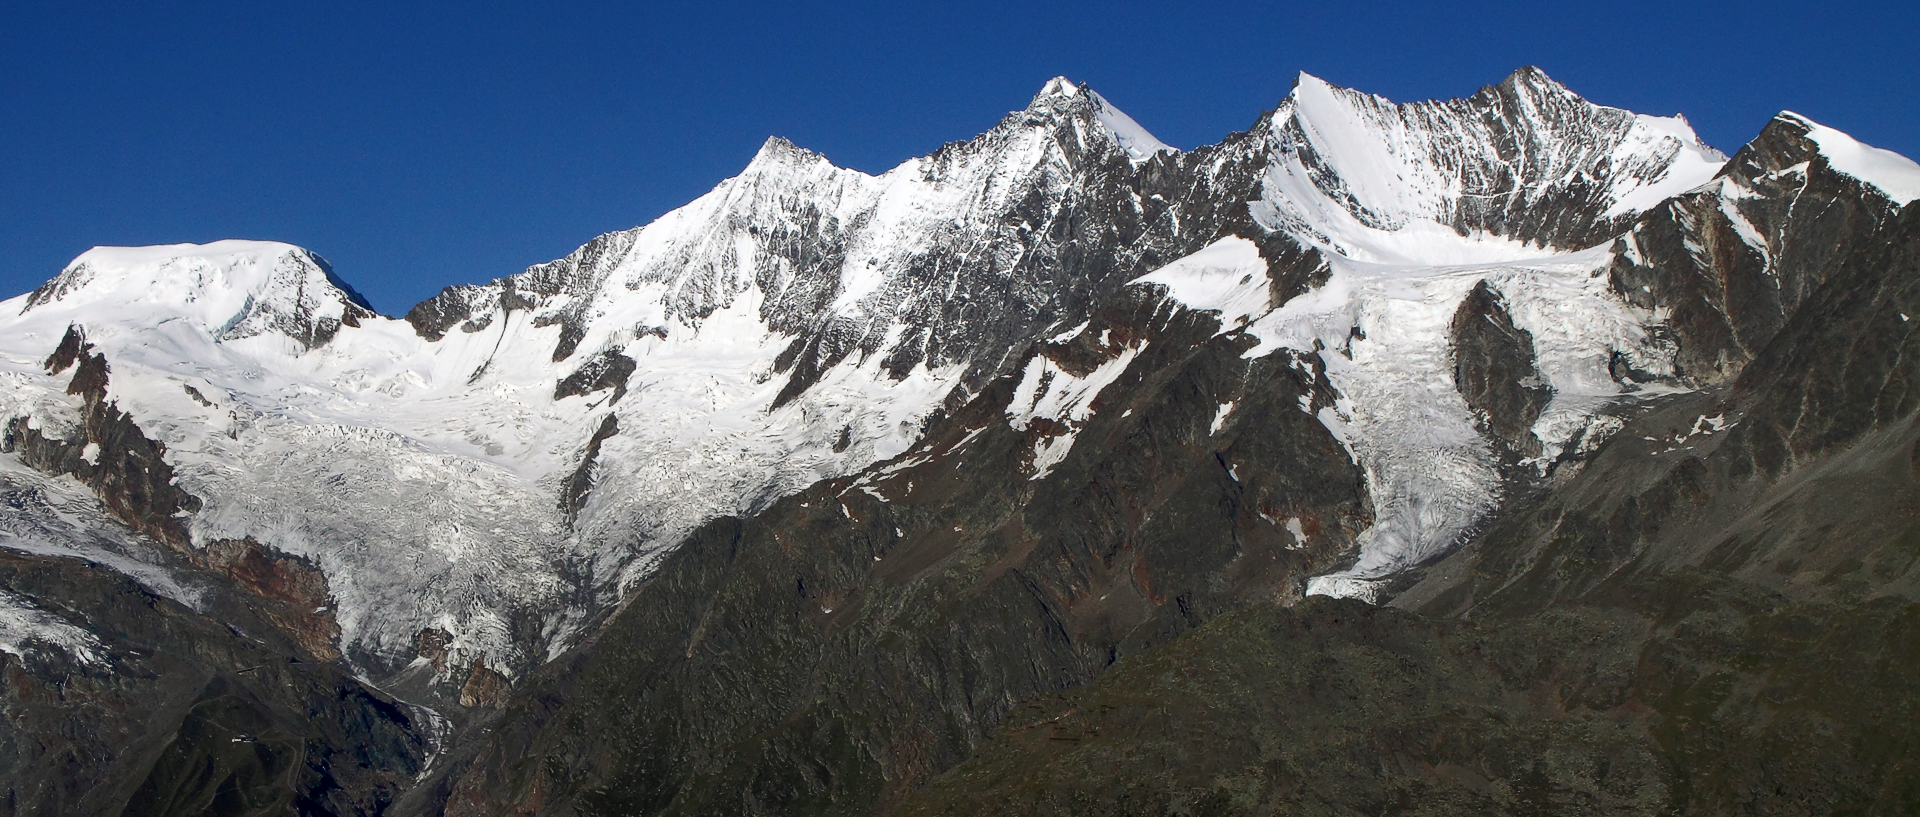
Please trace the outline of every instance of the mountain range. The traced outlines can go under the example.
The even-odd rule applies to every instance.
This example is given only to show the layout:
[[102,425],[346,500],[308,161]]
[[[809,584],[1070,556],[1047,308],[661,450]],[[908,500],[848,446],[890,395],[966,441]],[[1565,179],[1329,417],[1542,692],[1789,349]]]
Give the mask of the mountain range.
[[1464,99],[1398,104],[1302,74],[1278,106],[1215,145],[1178,151],[1087,88],[1058,77],[988,132],[873,176],[773,137],[735,178],[646,226],[599,236],[566,257],[484,285],[453,286],[395,318],[379,313],[312,250],[264,240],[89,250],[35,291],[0,304],[0,783],[15,814],[573,814],[1906,813],[1920,806],[1920,680],[1920,347],[1919,165],[1786,111],[1730,157],[1701,142],[1684,120],[1601,107],[1526,67]]

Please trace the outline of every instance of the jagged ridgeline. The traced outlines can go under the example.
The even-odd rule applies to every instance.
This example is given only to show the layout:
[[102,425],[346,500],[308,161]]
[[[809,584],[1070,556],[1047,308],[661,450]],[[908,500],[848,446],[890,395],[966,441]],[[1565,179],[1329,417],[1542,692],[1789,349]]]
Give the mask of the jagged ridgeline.
[[396,319],[378,314],[307,249],[251,241],[90,250],[40,289],[0,305],[0,540],[1,784],[20,813],[754,814],[1539,813],[1909,812],[1920,807],[1915,683],[1920,379],[1909,316],[1920,316],[1920,166],[1785,112],[1729,160],[1684,122],[1592,104],[1530,67],[1465,99],[1399,105],[1302,75],[1277,107],[1214,146],[1168,147],[1092,90],[1058,78],[991,130],[875,177],[771,138],[739,175],[649,225],[597,237],[567,257],[485,285],[452,287]]

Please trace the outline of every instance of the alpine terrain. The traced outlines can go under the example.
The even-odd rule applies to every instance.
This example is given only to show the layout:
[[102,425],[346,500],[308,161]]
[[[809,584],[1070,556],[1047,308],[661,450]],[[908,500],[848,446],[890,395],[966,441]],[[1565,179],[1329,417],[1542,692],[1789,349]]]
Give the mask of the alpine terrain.
[[381,314],[311,250],[261,240],[90,250],[0,313],[0,804],[18,814],[926,814],[1910,814],[1920,809],[1920,215],[1920,165],[1785,111],[1730,157],[1700,141],[1685,121],[1602,107],[1528,67],[1463,99],[1399,104],[1302,75],[1275,108],[1217,144],[1183,151],[1162,143],[1092,90],[1059,77],[988,132],[872,176],[773,137],[733,179],[648,225],[596,237],[569,256],[481,286],[453,286],[397,317]]

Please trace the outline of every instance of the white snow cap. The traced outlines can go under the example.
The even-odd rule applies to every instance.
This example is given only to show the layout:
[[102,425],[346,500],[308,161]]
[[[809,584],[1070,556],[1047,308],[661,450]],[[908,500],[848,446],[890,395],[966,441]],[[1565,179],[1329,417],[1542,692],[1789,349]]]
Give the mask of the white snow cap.
[[[1253,204],[1255,219],[1268,229],[1292,233],[1321,248],[1359,260],[1388,263],[1473,263],[1537,255],[1538,249],[1480,229],[1461,235],[1450,224],[1468,202],[1542,194],[1580,178],[1606,185],[1596,193],[1605,218],[1624,218],[1713,179],[1726,158],[1700,141],[1682,119],[1639,115],[1590,103],[1536,69],[1521,69],[1496,88],[1510,88],[1513,96],[1501,122],[1476,109],[1476,98],[1398,104],[1377,95],[1342,88],[1303,72],[1266,127],[1275,156],[1262,181],[1262,199]],[[1522,159],[1503,158],[1498,145],[1519,139]]]
[[1867,145],[1842,132],[1822,125],[1791,111],[1782,111],[1779,118],[1804,127],[1810,140],[1814,142],[1833,169],[1876,188],[1902,206],[1920,198],[1920,165],[1897,153]]
[[248,337],[274,328],[277,315],[340,319],[350,302],[364,306],[366,302],[333,277],[324,261],[304,248],[273,241],[223,240],[202,245],[180,244],[138,247],[96,247],[78,256],[58,276],[29,297],[22,312],[49,309],[71,311],[83,322],[117,321],[132,325],[151,324],[157,319],[183,318],[216,338]]

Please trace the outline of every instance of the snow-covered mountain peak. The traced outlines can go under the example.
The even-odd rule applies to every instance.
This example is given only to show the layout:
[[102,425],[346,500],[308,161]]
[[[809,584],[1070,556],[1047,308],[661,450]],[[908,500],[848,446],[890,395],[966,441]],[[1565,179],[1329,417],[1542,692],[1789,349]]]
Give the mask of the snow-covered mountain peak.
[[1159,153],[1178,151],[1155,137],[1142,126],[1103,97],[1084,85],[1077,85],[1065,77],[1056,77],[1047,82],[1025,109],[1012,115],[1001,125],[1004,129],[1010,122],[1017,127],[1041,126],[1059,129],[1062,136],[1070,131],[1081,148],[1089,147],[1088,136],[1097,134],[1104,135],[1137,166]]
[[774,168],[800,166],[821,163],[831,164],[824,155],[797,145],[785,138],[777,135],[768,137],[742,172],[742,175],[767,171]]
[[1495,86],[1510,93],[1529,96],[1538,99],[1557,97],[1580,99],[1579,95],[1563,84],[1553,79],[1543,70],[1536,66],[1526,65],[1515,70]]
[[1072,98],[1080,96],[1081,88],[1065,76],[1056,76],[1048,81],[1033,98],[1027,108],[1032,109],[1060,98]]
[[1289,232],[1332,252],[1360,260],[1393,263],[1469,263],[1525,257],[1546,248],[1573,249],[1593,244],[1619,231],[1634,214],[1712,179],[1726,158],[1700,141],[1682,119],[1645,116],[1588,102],[1536,69],[1523,69],[1465,99],[1396,104],[1380,96],[1345,89],[1304,73],[1266,123],[1271,159],[1256,216],[1267,228]]
[[1903,206],[1920,198],[1920,165],[1900,154],[1861,143],[1846,133],[1820,124],[1791,111],[1783,111],[1769,124],[1768,129],[1783,128],[1808,141],[1833,169],[1873,187]]
[[106,323],[132,327],[183,319],[217,341],[229,341],[275,333],[294,341],[301,350],[325,344],[342,325],[354,325],[373,314],[367,301],[334,275],[324,260],[302,247],[271,241],[223,240],[202,245],[184,244],[138,247],[96,247],[80,255],[57,276],[25,297],[19,312],[68,313],[75,322]]

